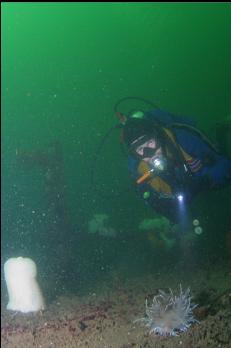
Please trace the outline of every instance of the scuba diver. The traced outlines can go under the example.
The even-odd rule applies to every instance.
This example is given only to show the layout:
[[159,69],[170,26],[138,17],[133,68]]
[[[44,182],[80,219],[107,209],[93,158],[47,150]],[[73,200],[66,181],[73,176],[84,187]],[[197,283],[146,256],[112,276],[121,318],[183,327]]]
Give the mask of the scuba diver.
[[[231,181],[231,159],[220,153],[204,134],[197,129],[194,121],[174,115],[156,107],[151,110],[147,111],[138,110],[125,115],[115,110],[121,122],[122,134],[122,141],[125,146],[128,157],[128,165],[131,176],[133,179],[138,193],[142,198],[153,210],[161,215],[167,217],[174,225],[186,220],[187,212],[187,208],[197,194],[207,190],[217,189],[227,186]],[[199,220],[194,220],[195,224]]]

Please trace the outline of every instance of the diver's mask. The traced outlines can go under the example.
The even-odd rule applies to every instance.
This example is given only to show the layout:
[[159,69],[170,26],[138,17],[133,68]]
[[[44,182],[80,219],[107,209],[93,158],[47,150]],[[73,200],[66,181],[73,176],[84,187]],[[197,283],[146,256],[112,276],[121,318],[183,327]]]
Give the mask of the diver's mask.
[[[153,157],[158,149],[160,148],[160,145],[158,140],[154,139],[151,137],[146,135],[142,135],[137,139],[130,145],[129,152],[133,153],[133,155],[134,155],[140,159],[149,158]],[[153,147],[149,145],[149,144],[154,141],[155,142],[155,146]],[[141,147],[142,149],[141,154],[139,150]]]
[[[167,158],[161,153],[157,153],[160,151],[158,151],[161,147],[160,142],[155,138],[153,139],[152,137],[144,135],[139,138],[134,142],[130,148],[130,151],[137,157],[141,160],[146,159],[148,159],[148,162],[152,169],[156,172],[162,172],[166,170],[167,168]],[[142,151],[138,151],[140,147]],[[153,142],[155,143],[154,148],[153,146]]]

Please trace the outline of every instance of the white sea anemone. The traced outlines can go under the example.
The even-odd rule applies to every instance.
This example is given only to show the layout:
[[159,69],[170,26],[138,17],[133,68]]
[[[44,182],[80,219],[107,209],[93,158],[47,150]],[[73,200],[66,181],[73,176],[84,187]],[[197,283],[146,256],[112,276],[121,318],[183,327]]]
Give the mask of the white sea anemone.
[[36,312],[45,309],[44,299],[40,288],[36,278],[37,274],[37,268],[35,263],[32,259],[28,258],[20,257],[11,258],[6,261],[4,265],[4,270],[6,283],[9,297],[9,301],[7,305],[7,310],[19,311],[25,313],[32,312]]
[[197,322],[193,315],[193,309],[197,306],[191,303],[190,289],[188,288],[184,293],[180,284],[180,292],[178,296],[174,295],[172,290],[170,288],[168,293],[164,292],[166,291],[159,290],[159,294],[154,297],[151,305],[149,307],[146,298],[146,317],[135,320],[135,322],[139,321],[151,330],[148,332],[151,334],[165,336],[176,336],[180,333],[186,331],[190,327],[192,323]]
[[93,234],[97,234],[101,236],[108,237],[116,237],[116,232],[113,228],[108,225],[109,216],[105,214],[94,214],[94,216],[92,220],[88,222],[88,233]]

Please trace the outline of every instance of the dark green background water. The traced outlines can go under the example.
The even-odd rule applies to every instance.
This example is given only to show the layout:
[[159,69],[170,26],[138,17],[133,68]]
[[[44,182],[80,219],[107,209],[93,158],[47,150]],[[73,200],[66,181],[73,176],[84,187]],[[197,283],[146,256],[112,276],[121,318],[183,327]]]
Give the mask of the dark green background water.
[[[113,112],[114,103],[120,98],[127,96],[138,96],[149,99],[168,111],[194,118],[198,123],[199,127],[214,136],[213,125],[230,114],[231,86],[231,3],[225,3],[59,3],[2,3],[2,8],[2,221],[3,261],[10,256],[28,256],[34,259],[45,274],[44,264],[58,264],[57,268],[45,271],[67,274],[67,269],[72,269],[72,274],[83,282],[92,279],[93,275],[100,278],[119,265],[121,269],[131,271],[132,267],[142,270],[151,270],[156,260],[148,242],[143,238],[141,243],[137,227],[142,218],[154,216],[135,195],[129,183],[125,158],[120,149],[118,131],[114,131],[100,153],[96,164],[95,157],[99,144],[105,134],[117,121]],[[221,254],[225,247],[225,235],[230,227],[230,193],[228,189],[202,199],[201,209],[205,209],[205,219],[208,227],[199,244],[204,246],[217,244],[221,239]],[[49,185],[49,175],[42,164],[35,161],[26,166],[21,154],[36,151],[45,153],[54,160],[51,145],[55,141],[59,142],[63,152],[63,161],[59,162],[61,174],[60,187],[65,188],[62,210],[64,216],[57,216],[52,205],[52,189]],[[87,234],[87,224],[94,213],[107,213],[110,217],[110,222],[120,233],[118,240],[90,238]],[[90,174],[93,169],[95,176],[94,188],[90,184]]]

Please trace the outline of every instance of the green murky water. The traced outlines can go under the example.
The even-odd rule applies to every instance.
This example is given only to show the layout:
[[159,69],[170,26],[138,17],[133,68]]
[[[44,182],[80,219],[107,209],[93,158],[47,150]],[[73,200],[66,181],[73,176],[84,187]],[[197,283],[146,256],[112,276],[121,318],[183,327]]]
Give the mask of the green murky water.
[[[135,194],[130,184],[126,161],[119,144],[119,132],[115,129],[99,152],[99,145],[107,131],[117,122],[113,109],[115,102],[124,96],[139,96],[150,100],[169,111],[194,118],[201,129],[214,137],[214,126],[217,121],[225,119],[230,112],[231,80],[231,3],[223,3],[86,3],[3,3],[2,8],[2,241],[3,262],[10,256],[29,256],[38,263],[44,278],[51,275],[60,276],[60,284],[71,274],[80,280],[78,286],[106,276],[118,266],[121,272],[144,272],[151,269],[161,257],[165,258],[166,251],[149,239],[141,235],[137,228],[141,220],[152,215]],[[198,243],[197,250],[209,248],[221,255],[228,252],[226,238],[230,225],[230,188],[203,198],[198,204],[198,209],[204,209],[207,231]],[[110,223],[117,232],[117,238],[103,238],[88,234],[88,223],[96,213],[108,214]],[[172,252],[170,257],[173,261],[179,256]],[[94,186],[90,185],[92,171],[94,175]]]

